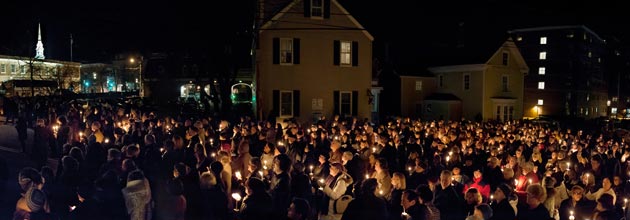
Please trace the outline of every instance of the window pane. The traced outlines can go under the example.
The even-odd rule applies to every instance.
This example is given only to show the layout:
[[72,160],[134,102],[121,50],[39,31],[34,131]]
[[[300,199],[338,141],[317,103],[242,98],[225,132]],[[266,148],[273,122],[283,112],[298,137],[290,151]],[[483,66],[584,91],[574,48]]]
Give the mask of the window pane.
[[351,114],[351,108],[352,98],[351,93],[347,92],[343,92],[339,95],[341,95],[341,106],[340,111],[341,109],[341,115],[347,115]]
[[340,52],[341,64],[348,65],[352,64],[351,63],[351,56],[352,46],[351,42],[347,41],[342,41],[341,44]]
[[292,39],[281,39],[281,43],[280,47],[281,51],[281,63],[292,63],[293,41]]
[[281,98],[280,115],[283,116],[289,116],[293,115],[292,109],[293,105],[292,101],[293,96],[291,92],[282,92],[281,94]]

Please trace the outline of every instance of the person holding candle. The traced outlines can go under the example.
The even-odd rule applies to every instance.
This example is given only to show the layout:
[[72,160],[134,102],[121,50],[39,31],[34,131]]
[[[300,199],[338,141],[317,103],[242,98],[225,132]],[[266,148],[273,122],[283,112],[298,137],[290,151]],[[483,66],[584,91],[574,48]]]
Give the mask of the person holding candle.
[[265,191],[265,185],[260,179],[256,178],[251,178],[247,180],[245,185],[247,194],[243,200],[236,214],[236,219],[241,220],[268,220],[273,219],[272,216],[274,210],[272,204],[272,199],[270,195]]
[[275,210],[273,216],[276,220],[287,216],[286,211],[290,204],[291,194],[291,178],[288,172],[289,172],[291,165],[291,161],[289,157],[285,154],[280,154],[274,158],[272,166],[273,174],[270,184],[270,189],[269,193],[271,194],[273,202],[273,210]]
[[199,182],[200,184],[201,206],[204,207],[201,211],[200,219],[227,219],[228,209],[228,199],[226,195],[221,186],[217,185],[217,179],[212,172],[208,171],[201,174]]
[[340,163],[332,163],[330,167],[330,175],[325,179],[323,184],[320,183],[320,185],[324,185],[320,188],[324,194],[324,206],[319,215],[321,220],[337,220],[341,219],[343,212],[337,212],[336,207],[335,201],[339,199],[345,194],[349,186],[353,183],[353,179],[346,173],[342,164]]
[[398,172],[394,172],[392,177],[391,180],[392,188],[390,193],[389,207],[390,213],[398,213],[403,211],[403,208],[400,203],[403,192],[407,189],[405,175],[402,173]]
[[[373,175],[370,177],[377,179],[377,180],[379,184],[378,190],[379,194],[380,197],[388,199],[390,198],[390,193],[392,188],[391,181],[391,177],[388,168],[388,164],[386,159],[384,158],[380,158],[376,161],[375,168],[375,172],[371,174]],[[384,192],[382,193],[379,192]]]
[[572,187],[570,193],[571,197],[562,201],[559,210],[559,214],[560,220],[568,220],[572,212],[575,219],[584,219],[590,217],[596,205],[595,202],[584,198],[584,190],[580,185],[576,185]]
[[534,184],[539,183],[539,181],[538,177],[534,171],[533,170],[534,166],[532,162],[525,162],[524,164],[520,164],[521,168],[521,175],[517,178],[516,187],[516,192],[518,196],[519,200],[519,203],[524,203],[526,200],[526,190],[528,186]]
[[612,200],[613,205],[615,204],[616,200],[616,195],[613,189],[612,188],[612,184],[609,178],[605,177],[602,181],[602,187],[597,190],[598,191],[592,192],[588,191],[585,195],[586,198],[592,200],[597,200],[604,194],[608,194],[612,196],[613,198],[613,202]]
[[[402,220],[428,220],[426,214],[427,211],[426,206],[420,204],[417,193],[413,190],[408,190],[403,191],[401,198],[400,205],[403,209],[402,216]],[[396,214],[396,211],[391,210],[390,213]],[[391,201],[394,202],[396,201]]]

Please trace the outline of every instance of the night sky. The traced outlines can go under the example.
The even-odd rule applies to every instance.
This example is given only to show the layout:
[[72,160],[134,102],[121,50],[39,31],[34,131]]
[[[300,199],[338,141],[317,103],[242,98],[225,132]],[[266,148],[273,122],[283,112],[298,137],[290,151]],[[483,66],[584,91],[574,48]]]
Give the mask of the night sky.
[[[36,37],[37,22],[41,20],[47,58],[69,60],[70,34],[74,35],[74,60],[84,62],[108,61],[118,52],[139,51],[146,53],[157,51],[213,51],[222,50],[225,43],[235,43],[236,39],[246,39],[253,20],[253,0],[202,1],[125,1],[119,0],[70,2],[42,1],[38,2],[10,0],[2,5],[0,18],[3,22],[0,38],[0,54],[33,56]],[[584,24],[606,39],[617,38],[623,41],[629,41],[630,31],[628,27],[630,16],[621,5],[621,1],[552,1],[503,1],[497,0],[461,1],[420,1],[398,0],[375,1],[369,0],[338,0],[375,38],[374,56],[383,56],[383,46],[385,42],[393,43],[412,42],[406,51],[399,51],[404,54],[431,53],[423,49],[427,45],[448,44],[459,38],[466,38],[468,42],[483,42],[486,37],[504,35],[509,29],[539,26]]]

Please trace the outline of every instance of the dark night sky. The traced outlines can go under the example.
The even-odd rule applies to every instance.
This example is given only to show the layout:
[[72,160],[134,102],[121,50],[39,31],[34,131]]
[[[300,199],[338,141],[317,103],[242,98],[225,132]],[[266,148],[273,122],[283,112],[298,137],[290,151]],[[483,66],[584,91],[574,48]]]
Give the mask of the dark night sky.
[[[74,35],[74,59],[87,62],[96,61],[108,61],[115,53],[139,50],[144,52],[172,50],[222,50],[223,44],[247,35],[246,30],[252,23],[253,0],[202,1],[124,1],[120,0],[69,2],[59,3],[55,1],[29,1],[9,0],[2,8],[0,18],[3,22],[0,38],[0,54],[15,55],[33,55],[36,36],[36,23],[41,20],[47,58],[69,60],[69,33]],[[584,24],[606,39],[612,36],[628,42],[630,14],[625,12],[619,1],[574,1],[570,0],[548,1],[539,0],[517,1],[489,0],[465,1],[353,0],[338,0],[345,7],[375,36],[375,56],[380,56],[382,43],[413,41],[430,44],[456,37],[459,26],[463,21],[465,32],[460,37],[470,37],[472,42],[487,35],[502,35],[508,29],[538,26]]]

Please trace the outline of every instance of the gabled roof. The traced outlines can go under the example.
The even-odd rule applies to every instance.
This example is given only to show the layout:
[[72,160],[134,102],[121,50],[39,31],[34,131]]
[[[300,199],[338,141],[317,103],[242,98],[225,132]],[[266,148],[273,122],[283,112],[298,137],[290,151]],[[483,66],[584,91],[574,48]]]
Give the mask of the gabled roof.
[[446,45],[435,48],[435,52],[426,59],[425,58],[427,67],[438,66],[463,65],[474,64],[484,64],[488,62],[495,53],[505,42],[508,37],[506,34],[494,35],[488,34],[484,34],[479,36],[473,36],[462,40],[462,44],[452,45]]
[[[327,29],[352,30],[361,30],[366,36],[369,40],[374,41],[374,37],[347,11],[344,7],[335,0],[331,0],[331,7],[336,6],[340,10],[341,10],[343,15],[353,23],[354,27],[347,27],[326,25]],[[275,2],[281,2],[287,5],[268,19],[265,19],[260,27],[260,32],[263,32],[264,30],[271,29],[270,27],[274,22],[279,20],[292,9],[292,8],[306,0],[296,0],[287,3],[286,0],[271,0]],[[276,9],[275,5],[272,5],[265,9],[271,11]],[[314,22],[313,25],[322,26]],[[264,17],[268,17],[266,14]],[[276,5],[281,5],[280,3]]]
[[511,34],[514,33],[526,32],[551,31],[555,30],[576,29],[582,29],[596,37],[597,39],[601,41],[606,41],[593,31],[587,27],[583,25],[565,25],[563,26],[547,26],[539,27],[525,28],[510,30],[507,32]]

